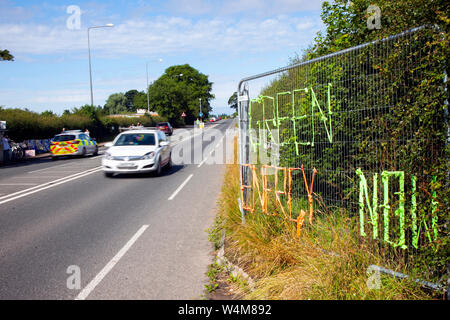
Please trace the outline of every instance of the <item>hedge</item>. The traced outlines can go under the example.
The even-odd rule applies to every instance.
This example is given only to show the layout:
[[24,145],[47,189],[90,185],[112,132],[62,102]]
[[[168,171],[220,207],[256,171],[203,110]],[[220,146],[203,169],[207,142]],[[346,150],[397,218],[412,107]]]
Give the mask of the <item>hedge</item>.
[[5,109],[0,107],[0,121],[6,121],[7,133],[11,139],[17,142],[29,139],[48,139],[61,132],[63,127],[67,130],[74,129],[89,130],[91,137],[95,138],[99,141],[110,139],[114,136],[119,133],[119,127],[126,127],[139,122],[147,127],[154,127],[158,121],[166,121],[163,117],[146,115],[135,118],[102,116],[95,118],[90,118],[84,115],[74,114],[58,116],[56,115],[43,115],[27,110],[17,108],[13,109]]

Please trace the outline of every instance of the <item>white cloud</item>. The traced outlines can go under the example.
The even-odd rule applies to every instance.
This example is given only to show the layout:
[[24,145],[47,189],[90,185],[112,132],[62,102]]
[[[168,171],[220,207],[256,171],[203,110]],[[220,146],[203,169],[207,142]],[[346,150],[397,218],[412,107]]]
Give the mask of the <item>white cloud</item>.
[[0,21],[6,22],[7,21],[15,22],[20,21],[26,21],[32,19],[36,12],[36,8],[18,6],[11,1],[5,0],[0,0]]
[[9,106],[21,107],[21,105],[17,105],[17,96],[21,97],[20,102],[25,107],[32,103],[42,105],[60,103],[74,104],[77,105],[88,100],[89,92],[89,88],[83,89],[66,89],[44,90],[33,90],[31,91],[18,88],[16,89],[4,89],[0,90],[0,95],[3,97],[12,97],[10,102],[7,98],[3,98],[2,102]]
[[[39,61],[41,55],[56,55],[55,62],[62,59],[68,63],[74,58],[87,59],[87,25],[104,24],[108,22],[115,22],[114,28],[97,29],[91,30],[91,48],[95,59],[107,57],[122,59],[142,58],[146,60],[164,57],[164,61],[179,61],[185,59],[188,64],[191,57],[208,57],[210,80],[214,82],[213,91],[217,98],[211,103],[220,107],[226,107],[229,96],[235,91],[239,79],[254,72],[255,66],[240,64],[242,60],[250,62],[255,59],[259,72],[268,71],[263,69],[271,58],[270,68],[274,68],[287,61],[288,57],[310,43],[315,33],[323,27],[320,19],[311,16],[301,17],[298,12],[320,9],[321,1],[291,0],[263,1],[250,0],[228,1],[220,3],[199,0],[168,2],[166,9],[176,5],[178,10],[170,11],[178,16],[157,16],[150,19],[140,14],[139,10],[123,19],[109,19],[112,15],[106,16],[107,8],[101,5],[82,6],[82,30],[70,30],[66,28],[65,11],[61,9],[62,18],[52,21],[52,24],[19,22],[11,20],[0,20],[0,33],[1,45],[13,53],[16,61]],[[14,106],[21,100],[22,106],[30,105],[42,108],[53,106],[68,108],[89,102],[89,87],[87,82],[82,85],[67,83],[65,87],[73,89],[55,89],[51,91],[25,90],[16,94],[10,94],[0,90],[3,105]],[[123,77],[118,79],[101,79],[94,75],[94,103],[103,104],[109,94],[134,88],[141,90],[145,85],[145,74],[138,75],[139,80],[123,71]],[[243,68],[234,67],[234,75],[224,65],[216,70],[219,61],[229,62],[231,57],[236,57],[235,62]],[[155,12],[153,7],[148,6],[142,2],[144,12]],[[212,66],[211,59],[216,60],[216,65]],[[278,56],[283,57],[284,61],[278,60]],[[262,67],[260,62],[266,62]]]
[[206,14],[213,11],[215,7],[210,1],[202,0],[171,0],[166,3],[165,7],[168,11],[176,13],[180,13],[194,15],[199,15]]
[[269,1],[253,0],[232,0],[228,1],[225,1],[221,9],[222,14],[243,14],[257,16],[271,16],[281,14],[290,14],[303,12],[320,10],[322,5],[323,0],[273,0]]
[[[323,0],[230,0],[222,1],[200,0],[170,0],[161,6],[160,10],[164,10],[172,14],[195,16],[234,16],[239,15],[249,17],[266,17],[281,14],[295,14],[312,11],[320,11]],[[139,6],[143,11],[149,11],[149,5],[141,3]]]
[[[90,103],[90,91],[88,78],[86,82],[73,82],[69,81],[59,84],[59,87],[51,89],[27,89],[23,88],[5,89],[0,89],[0,105],[4,105],[10,107],[28,107],[32,106],[36,111],[43,111],[51,108],[57,112],[61,112],[65,109],[69,109],[73,107],[78,107],[85,104]],[[111,78],[106,77],[94,79],[93,88],[94,104],[103,106],[110,94],[117,92],[125,92],[131,89],[145,90],[146,83],[145,74],[141,78],[135,77],[124,78],[119,76]],[[150,76],[149,81],[156,80]]]
[[[300,43],[311,40],[311,35],[320,29],[320,24],[309,18],[300,18],[282,15],[262,20],[243,19],[239,20],[229,20],[216,18],[196,20],[177,17],[167,17],[161,16],[152,20],[128,20],[115,26],[114,28],[94,29],[90,31],[92,49],[109,56],[126,55],[147,56],[157,54],[167,54],[192,52],[213,53],[224,52],[228,53],[259,52],[281,48],[292,50],[298,48]],[[70,30],[62,26],[52,27],[46,25],[16,24],[0,24],[0,36],[3,46],[18,54],[71,54],[85,51],[87,46],[87,37],[85,29],[77,30]]]
[[234,77],[229,77],[218,75],[212,74],[209,78],[213,83],[213,92],[215,96],[215,101],[220,101],[222,106],[226,106],[229,98],[233,93],[233,92],[237,90],[237,81],[239,80]]

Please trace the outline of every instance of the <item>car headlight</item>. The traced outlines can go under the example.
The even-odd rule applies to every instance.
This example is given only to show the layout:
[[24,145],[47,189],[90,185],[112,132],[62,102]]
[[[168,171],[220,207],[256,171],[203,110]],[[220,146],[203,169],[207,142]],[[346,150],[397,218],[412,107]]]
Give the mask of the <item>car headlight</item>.
[[112,160],[113,158],[110,153],[107,152],[106,151],[104,156],[106,160]]
[[153,152],[150,152],[146,154],[139,159],[143,160],[146,160],[153,159],[155,155],[155,152],[151,151]]

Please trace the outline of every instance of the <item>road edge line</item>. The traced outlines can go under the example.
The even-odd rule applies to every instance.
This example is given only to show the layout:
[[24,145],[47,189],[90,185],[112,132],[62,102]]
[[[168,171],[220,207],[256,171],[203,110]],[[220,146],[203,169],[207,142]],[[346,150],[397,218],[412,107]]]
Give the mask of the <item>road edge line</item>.
[[103,268],[88,284],[77,296],[74,300],[85,300],[94,289],[113,268],[127,252],[138,239],[145,231],[150,225],[143,225],[133,236],[119,251]]
[[190,174],[185,180],[174,192],[168,199],[169,201],[174,199],[175,197],[181,190],[189,181],[193,176],[195,174]]

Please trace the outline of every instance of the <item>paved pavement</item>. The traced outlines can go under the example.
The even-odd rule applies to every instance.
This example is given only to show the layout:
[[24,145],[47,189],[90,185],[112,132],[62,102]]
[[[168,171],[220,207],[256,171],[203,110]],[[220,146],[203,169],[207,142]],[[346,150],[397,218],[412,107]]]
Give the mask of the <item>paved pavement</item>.
[[[212,224],[216,210],[216,204],[223,180],[224,165],[210,163],[205,157],[193,164],[177,163],[160,177],[152,177],[137,175],[127,175],[105,178],[100,168],[102,149],[100,156],[56,161],[39,160],[21,165],[0,168],[0,299],[201,299],[207,280],[206,274],[208,265],[212,260],[212,249],[206,230]],[[209,140],[208,132],[214,132],[211,128],[204,131],[205,141],[197,143],[203,135],[197,137],[176,135],[172,137],[173,144],[184,152],[201,149],[204,155],[209,158],[225,149],[224,158],[232,147],[232,139],[222,139],[226,129],[234,127],[233,121],[220,121],[213,127],[223,135]],[[78,285],[78,270],[81,277]]]

